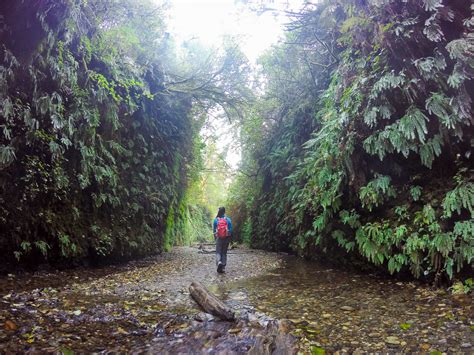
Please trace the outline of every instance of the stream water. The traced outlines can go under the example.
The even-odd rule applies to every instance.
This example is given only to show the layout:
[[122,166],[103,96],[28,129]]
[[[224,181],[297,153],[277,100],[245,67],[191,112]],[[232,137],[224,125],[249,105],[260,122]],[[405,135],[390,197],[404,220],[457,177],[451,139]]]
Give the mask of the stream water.
[[422,351],[431,352],[449,352],[474,353],[474,337],[473,300],[471,295],[453,296],[443,289],[434,290],[414,282],[398,282],[392,279],[383,279],[376,276],[332,269],[313,263],[294,258],[287,258],[281,267],[258,277],[213,287],[213,291],[232,304],[244,303],[254,306],[258,311],[278,319],[288,319],[295,323],[297,328],[295,332],[303,343],[330,351],[344,350],[377,351],[386,350],[410,352]]
[[[256,343],[263,339],[270,339],[269,328],[273,319],[280,320],[278,329],[289,336],[295,352],[310,353],[380,352],[385,353],[415,352],[428,353],[474,353],[474,306],[472,295],[453,296],[448,291],[413,282],[405,282],[346,270],[342,271],[292,257],[250,250],[236,250],[230,255],[226,275],[216,274],[212,254],[200,254],[194,248],[177,248],[171,253],[138,262],[104,268],[18,274],[0,278],[0,341],[0,352],[36,351],[69,352],[149,351],[153,352],[242,353],[255,350]],[[192,280],[201,282],[237,311],[238,322],[224,322],[203,313],[189,296],[187,288]],[[277,350],[273,344],[267,351]]]

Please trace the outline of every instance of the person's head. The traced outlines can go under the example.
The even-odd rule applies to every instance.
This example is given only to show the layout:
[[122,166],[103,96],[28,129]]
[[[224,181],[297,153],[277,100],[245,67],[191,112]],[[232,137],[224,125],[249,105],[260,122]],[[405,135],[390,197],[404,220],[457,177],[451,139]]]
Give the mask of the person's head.
[[225,213],[225,207],[219,207],[217,217],[220,218],[224,217]]

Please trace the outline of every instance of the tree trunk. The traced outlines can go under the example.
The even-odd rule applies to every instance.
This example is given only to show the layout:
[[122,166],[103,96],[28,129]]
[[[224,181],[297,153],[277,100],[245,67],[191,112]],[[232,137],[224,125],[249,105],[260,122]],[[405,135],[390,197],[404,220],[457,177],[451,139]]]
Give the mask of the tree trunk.
[[189,287],[189,291],[194,300],[208,313],[212,314],[220,318],[220,319],[232,321],[235,319],[234,313],[231,308],[227,306],[221,301],[211,293],[201,284],[197,282],[192,282]]

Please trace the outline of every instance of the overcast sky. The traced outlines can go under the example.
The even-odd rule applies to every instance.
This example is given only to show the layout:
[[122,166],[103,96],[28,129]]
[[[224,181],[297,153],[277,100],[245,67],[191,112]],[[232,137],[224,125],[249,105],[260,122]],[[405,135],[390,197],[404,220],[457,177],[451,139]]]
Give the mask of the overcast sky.
[[[204,43],[210,45],[218,45],[221,41],[222,36],[228,34],[242,36],[241,46],[244,52],[252,62],[266,49],[273,43],[277,41],[283,30],[282,24],[285,20],[284,16],[276,17],[269,12],[259,16],[239,1],[233,0],[170,0],[171,6],[169,24],[169,31],[179,39],[199,38]],[[287,6],[298,7],[302,0],[285,1],[281,0],[268,1],[272,7],[281,8]]]
[[[171,7],[169,11],[168,30],[179,42],[194,38],[207,45],[217,47],[222,43],[222,37],[226,35],[240,36],[240,47],[251,63],[255,64],[256,60],[265,50],[278,41],[283,32],[283,25],[287,19],[283,16],[276,16],[269,12],[259,15],[251,10],[242,2],[234,0],[169,0]],[[226,160],[231,167],[237,168],[240,157],[240,150],[232,149],[232,134],[222,136],[219,146],[224,147],[231,146],[226,152]],[[269,0],[268,3],[274,8],[282,9],[288,7],[295,10],[300,7],[302,0]]]

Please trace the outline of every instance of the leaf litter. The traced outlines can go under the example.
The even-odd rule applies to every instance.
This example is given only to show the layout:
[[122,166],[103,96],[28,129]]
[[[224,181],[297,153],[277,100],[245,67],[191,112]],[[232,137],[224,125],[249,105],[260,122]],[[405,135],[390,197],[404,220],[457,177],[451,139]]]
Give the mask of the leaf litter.
[[[244,353],[253,350],[269,350],[271,344],[304,353],[341,353],[358,351],[407,352],[473,352],[473,298],[460,302],[443,290],[434,290],[414,282],[402,283],[372,275],[364,275],[349,271],[336,270],[278,254],[241,249],[230,255],[226,274],[216,274],[213,254],[198,254],[195,248],[176,248],[172,252],[119,266],[28,274],[9,275],[0,282],[0,352],[38,351],[83,352],[126,351],[213,352],[226,351]],[[194,279],[202,283],[237,311],[238,318],[235,323],[221,321],[201,311],[188,294],[187,288]]]

